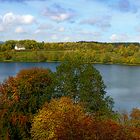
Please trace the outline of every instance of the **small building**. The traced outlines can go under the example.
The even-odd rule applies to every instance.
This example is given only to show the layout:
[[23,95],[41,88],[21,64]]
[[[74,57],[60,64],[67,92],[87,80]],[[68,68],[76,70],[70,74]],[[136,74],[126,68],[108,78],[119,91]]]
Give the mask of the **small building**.
[[23,47],[15,45],[15,50],[25,50],[25,47]]

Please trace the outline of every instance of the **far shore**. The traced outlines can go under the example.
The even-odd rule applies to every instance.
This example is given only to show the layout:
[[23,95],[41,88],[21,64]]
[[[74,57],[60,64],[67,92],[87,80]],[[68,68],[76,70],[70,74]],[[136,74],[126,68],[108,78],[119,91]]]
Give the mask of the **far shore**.
[[[60,63],[63,61],[58,61],[60,60],[56,61],[51,60],[39,62],[37,61],[19,61],[7,60],[3,60],[5,61],[0,61],[0,63]],[[108,63],[94,62],[85,62],[88,63],[96,64],[109,65],[114,65],[127,66],[140,66],[140,64],[135,64],[121,63]]]

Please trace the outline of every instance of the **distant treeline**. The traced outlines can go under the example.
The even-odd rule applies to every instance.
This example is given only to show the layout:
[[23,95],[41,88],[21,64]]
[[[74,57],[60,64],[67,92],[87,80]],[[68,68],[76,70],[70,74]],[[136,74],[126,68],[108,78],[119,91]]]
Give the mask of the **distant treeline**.
[[[20,40],[18,41],[14,40],[10,40],[0,44],[0,61],[28,61],[33,61],[37,62],[44,61],[61,61],[66,59],[67,57],[72,58],[76,56],[83,58],[86,62],[95,63],[100,63],[131,64],[140,64],[140,44],[136,42],[128,43],[130,42],[122,43],[123,42],[117,43],[96,42],[92,41],[88,42],[86,41],[72,42],[62,42],[54,43],[38,42],[34,40]],[[19,47],[23,47],[27,50],[23,51],[15,51],[15,45]]]

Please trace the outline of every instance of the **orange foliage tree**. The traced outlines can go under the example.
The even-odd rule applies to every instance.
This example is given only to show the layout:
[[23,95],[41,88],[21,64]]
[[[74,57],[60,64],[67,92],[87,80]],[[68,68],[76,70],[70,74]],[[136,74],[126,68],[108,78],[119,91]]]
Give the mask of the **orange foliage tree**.
[[30,129],[32,117],[33,113],[34,115],[38,109],[43,105],[45,101],[50,100],[51,96],[49,91],[51,86],[52,80],[51,73],[49,70],[40,68],[33,68],[29,69],[26,69],[22,70],[14,77],[9,77],[4,83],[0,84],[0,95],[1,93],[0,100],[0,120],[1,124],[0,129],[0,133],[1,137],[5,138],[6,134],[12,139],[19,139],[26,138],[31,135],[30,134]]
[[131,114],[126,113],[126,112],[121,114],[119,118],[119,120],[120,124],[124,126],[124,127],[131,132],[131,135],[134,139],[139,140],[140,138],[140,109],[136,108],[133,108],[131,112],[129,113]]
[[132,132],[133,136],[134,136],[138,139],[140,139],[140,109],[136,108],[133,108],[130,115],[130,128]]

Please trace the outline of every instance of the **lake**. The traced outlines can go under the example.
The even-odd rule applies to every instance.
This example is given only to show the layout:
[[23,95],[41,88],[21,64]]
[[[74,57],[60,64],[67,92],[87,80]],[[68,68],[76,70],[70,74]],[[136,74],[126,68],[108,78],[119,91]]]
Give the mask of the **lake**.
[[[99,70],[103,78],[104,82],[107,87],[106,89],[107,95],[109,95],[113,98],[115,102],[115,106],[114,109],[118,111],[129,111],[133,108],[136,107],[140,108],[140,66],[133,66],[115,65],[111,65],[95,64],[94,66]],[[56,70],[56,66],[57,66],[61,63],[52,62],[54,63],[0,63],[0,82],[5,81],[3,80],[9,77],[9,76],[13,76],[17,74],[20,70],[24,68],[39,67],[48,68],[54,71]]]

